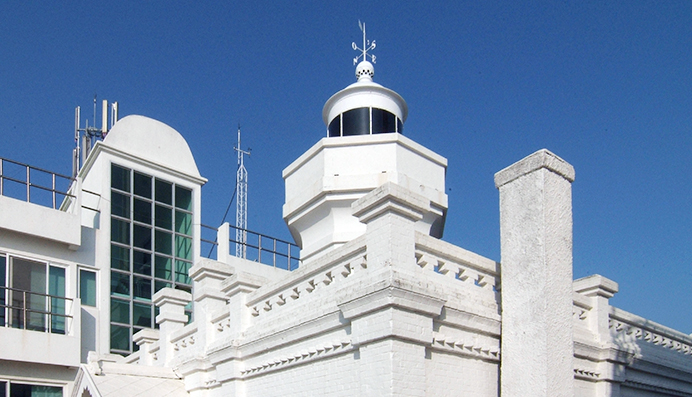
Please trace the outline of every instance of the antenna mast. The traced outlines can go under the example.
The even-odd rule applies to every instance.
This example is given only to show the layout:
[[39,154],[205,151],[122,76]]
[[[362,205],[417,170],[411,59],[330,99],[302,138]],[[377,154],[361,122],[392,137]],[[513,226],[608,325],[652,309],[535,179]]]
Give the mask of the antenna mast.
[[[98,139],[104,139],[110,129],[108,126],[108,100],[102,100],[102,128],[96,128],[96,110],[97,98],[95,94],[94,99],[93,127],[89,127],[89,123],[87,119],[85,128],[81,128],[80,124],[81,110],[78,105],[75,109],[75,147],[73,150],[73,168],[72,177],[76,177],[81,167],[85,162],[92,148]],[[110,128],[118,121],[118,103],[114,101],[111,105],[111,119]],[[81,136],[81,148],[80,145],[80,134]]]
[[236,257],[246,258],[247,234],[247,198],[248,174],[244,164],[244,155],[250,155],[250,148],[246,151],[241,150],[241,132],[240,125],[238,125],[237,139],[238,141],[237,146],[233,149],[237,151],[238,157],[238,167],[236,177],[237,204],[236,209]]

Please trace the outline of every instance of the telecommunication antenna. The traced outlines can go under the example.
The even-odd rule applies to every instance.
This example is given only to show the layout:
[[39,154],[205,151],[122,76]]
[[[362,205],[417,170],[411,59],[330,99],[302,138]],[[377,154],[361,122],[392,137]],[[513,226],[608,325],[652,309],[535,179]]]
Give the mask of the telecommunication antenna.
[[[86,160],[96,140],[105,138],[108,132],[118,119],[118,103],[114,101],[111,105],[111,123],[109,128],[108,123],[108,100],[102,100],[102,123],[101,128],[96,128],[96,112],[97,98],[95,94],[93,105],[93,126],[90,128],[88,118],[84,128],[80,128],[81,109],[78,105],[75,109],[75,147],[73,150],[73,157],[72,161],[73,167],[72,177],[76,177],[81,167]],[[81,148],[80,145],[80,135],[81,137]]]
[[237,151],[238,159],[238,167],[236,177],[236,189],[237,193],[236,208],[236,257],[246,258],[247,250],[246,251],[247,241],[247,200],[248,174],[244,164],[244,155],[251,155],[251,148],[244,152],[241,148],[241,132],[240,125],[238,125],[237,139],[238,141],[237,146],[233,149]]

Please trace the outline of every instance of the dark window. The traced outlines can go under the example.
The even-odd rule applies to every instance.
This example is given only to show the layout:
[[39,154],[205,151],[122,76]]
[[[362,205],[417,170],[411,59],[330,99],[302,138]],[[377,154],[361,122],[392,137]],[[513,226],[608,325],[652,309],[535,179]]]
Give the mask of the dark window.
[[134,172],[134,193],[139,196],[147,198],[151,198],[151,177],[147,175]]
[[192,209],[191,205],[192,203],[192,191],[188,189],[179,186],[175,186],[175,191],[176,207],[184,210],[191,211]]
[[126,324],[128,324],[130,320],[130,306],[128,301],[125,301],[111,298],[111,321]]
[[113,271],[111,271],[111,295],[114,295],[124,297],[130,297],[130,278],[129,274],[125,274]]
[[397,118],[397,132],[403,134],[403,124],[401,120]]
[[151,328],[152,324],[151,305],[145,303],[133,302],[133,324],[136,325]]
[[134,220],[147,224],[151,224],[151,203],[147,201],[136,198],[134,200]]
[[333,119],[330,123],[328,127],[328,136],[331,137],[336,137],[341,136],[341,115],[339,115]]
[[370,132],[370,108],[356,108],[348,111],[342,114],[343,136],[358,135],[368,135]]
[[124,351],[129,351],[130,347],[130,334],[129,336],[130,328],[128,327],[124,327],[116,325],[111,325],[111,339],[110,343],[111,349],[119,350]]
[[128,169],[123,168],[116,165],[112,165],[111,172],[111,185],[112,187],[126,192],[130,192],[130,173]]
[[138,250],[134,250],[133,255],[133,271],[136,273],[146,275],[151,275],[151,253],[147,252],[143,252]]
[[172,184],[158,179],[156,179],[155,193],[155,197],[156,201],[171,205],[172,205]]
[[147,250],[151,250],[151,229],[148,227],[142,226],[135,224],[134,229],[133,243],[134,247],[141,248]]
[[113,218],[111,220],[111,241],[118,242],[124,244],[130,244],[129,233],[129,229],[130,223],[126,222]]
[[111,267],[117,269],[128,271],[130,270],[129,262],[129,249],[112,244],[111,245]]
[[116,192],[112,192],[111,199],[111,213],[114,215],[129,219],[130,207],[130,200],[128,195],[124,195]]
[[396,116],[390,112],[380,109],[376,108],[372,108],[372,134],[396,132]]
[[155,226],[168,229],[172,229],[172,208],[163,206],[157,204],[155,207]]

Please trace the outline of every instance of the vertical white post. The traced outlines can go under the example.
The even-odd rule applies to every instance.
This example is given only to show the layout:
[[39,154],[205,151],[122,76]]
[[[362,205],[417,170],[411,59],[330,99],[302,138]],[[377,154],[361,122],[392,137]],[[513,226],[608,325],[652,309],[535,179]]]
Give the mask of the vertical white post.
[[102,103],[102,133],[105,134],[108,132],[107,119],[108,121],[108,104],[107,100],[103,100]]
[[228,222],[224,222],[217,230],[217,243],[218,241],[217,250],[217,261],[224,263],[229,263],[229,258],[230,230],[230,226]]
[[544,148],[494,175],[500,195],[502,340],[501,365],[501,396],[543,396],[547,397],[574,396],[572,312],[573,308],[572,267],[572,223],[571,184],[574,179],[574,170],[572,166]]

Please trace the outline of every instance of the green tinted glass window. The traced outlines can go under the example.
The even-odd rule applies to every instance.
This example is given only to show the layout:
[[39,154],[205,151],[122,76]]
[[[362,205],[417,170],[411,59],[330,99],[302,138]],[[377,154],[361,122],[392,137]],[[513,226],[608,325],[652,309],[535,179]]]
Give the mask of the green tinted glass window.
[[134,193],[139,196],[147,198],[151,198],[151,177],[147,175],[136,172],[134,174]]
[[133,279],[133,294],[135,298],[139,298],[149,300],[151,300],[152,295],[151,290],[151,279],[134,276]]
[[172,255],[172,233],[165,232],[160,230],[155,230],[155,252],[165,254]]
[[127,169],[116,165],[112,165],[111,170],[111,185],[112,187],[126,192],[130,192],[130,171]]
[[111,194],[111,214],[114,215],[129,219],[130,215],[130,200],[128,195],[126,195],[112,191]]
[[134,200],[134,220],[143,223],[147,224],[151,224],[151,203],[145,200],[140,199],[136,198]]
[[145,327],[152,327],[151,305],[144,303],[137,302],[133,302],[133,324]]
[[124,327],[116,325],[111,325],[111,336],[110,341],[111,349],[121,350],[125,351],[129,351],[130,347],[130,334],[129,336],[130,328],[128,327]]
[[176,248],[176,252],[175,254],[177,258],[191,260],[192,258],[192,242],[191,238],[176,235],[175,240]]
[[130,275],[113,271],[111,271],[111,294],[124,297],[130,297]]
[[91,271],[84,270],[80,270],[79,276],[80,284],[80,294],[81,304],[87,306],[96,306],[96,273]]
[[151,250],[151,228],[135,224],[133,228],[134,229],[133,238],[133,243],[134,247],[135,247],[147,250]]
[[155,277],[170,280],[172,280],[172,258],[156,255],[155,260]]
[[176,186],[175,191],[176,207],[189,211],[193,210],[192,209],[192,191],[188,189],[178,186]]
[[130,270],[129,261],[129,249],[115,245],[116,244],[111,244],[111,268],[129,271]]
[[184,261],[176,260],[175,278],[177,283],[191,284],[191,280],[189,276],[189,270],[192,264]]
[[129,324],[130,318],[130,308],[129,301],[120,300],[111,298],[111,321],[125,324]]
[[116,219],[112,217],[111,222],[111,241],[129,245],[130,241],[130,226],[129,222]]
[[175,227],[176,232],[187,235],[191,235],[192,229],[191,227],[192,223],[192,214],[179,211],[176,211],[176,229]]
[[172,184],[168,182],[156,179],[155,184],[155,200],[159,202],[167,204],[172,205]]
[[147,275],[151,275],[151,253],[134,250],[133,255],[133,271],[140,274]]
[[[155,284],[155,292],[158,292],[160,289],[165,288],[169,288],[173,286],[171,285],[173,284],[160,281],[156,281]],[[158,310],[158,307],[157,308]]]
[[172,228],[172,209],[168,207],[162,206],[157,204],[155,207],[155,226],[171,230]]

